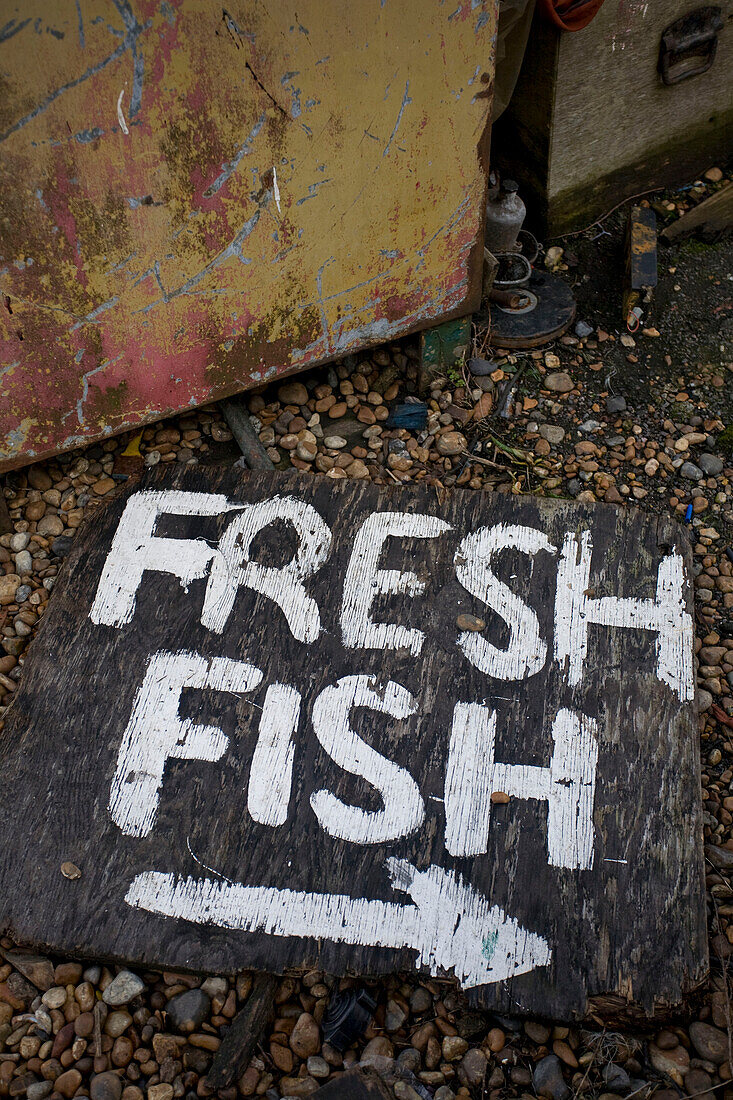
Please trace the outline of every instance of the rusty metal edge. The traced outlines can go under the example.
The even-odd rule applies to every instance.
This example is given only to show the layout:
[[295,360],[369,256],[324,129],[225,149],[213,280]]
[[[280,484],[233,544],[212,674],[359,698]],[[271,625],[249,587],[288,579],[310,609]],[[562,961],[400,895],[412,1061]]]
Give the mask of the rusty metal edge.
[[[399,340],[448,321],[474,313],[480,307],[482,290],[485,213],[488,187],[491,128],[490,110],[493,93],[493,81],[482,94],[488,101],[488,111],[486,124],[477,144],[476,152],[483,178],[483,185],[479,216],[479,230],[470,252],[467,264],[467,288],[463,301],[451,310],[434,318],[408,326],[393,340]],[[80,450],[102,440],[106,440],[147,425],[211,405],[228,398],[259,388],[260,382],[255,386],[247,387],[223,385],[212,389],[206,400],[196,405],[164,409],[123,422],[109,434],[90,434],[84,442],[62,447],[52,446],[31,456],[24,454],[0,459],[0,474],[48,460],[69,451]],[[266,383],[279,382],[293,375],[339,360],[344,356],[325,356],[282,371]],[[360,352],[382,345],[384,340],[367,340],[349,352]]]

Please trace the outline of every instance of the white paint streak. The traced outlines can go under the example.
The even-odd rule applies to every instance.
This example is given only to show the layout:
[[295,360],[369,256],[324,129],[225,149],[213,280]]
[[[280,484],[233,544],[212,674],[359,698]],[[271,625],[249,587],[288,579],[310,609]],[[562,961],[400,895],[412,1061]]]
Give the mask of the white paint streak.
[[122,103],[124,95],[124,87],[119,94],[117,104],[117,116],[120,127],[125,135],[130,133],[125,120],[122,108]]
[[573,532],[566,533],[558,569],[555,611],[555,657],[559,664],[567,668],[568,682],[572,687],[580,683],[587,654],[589,625],[650,630],[656,632],[656,675],[676,693],[680,700],[688,701],[694,698],[694,682],[692,662],[693,626],[691,617],[685,608],[684,587],[686,582],[682,557],[676,552],[664,557],[659,565],[655,599],[609,597],[591,598],[588,594],[592,553],[592,536],[587,531],[582,533],[580,543]]
[[273,191],[276,203],[277,208],[279,213],[281,212],[280,193],[277,178],[277,173],[276,168],[277,167],[273,166]]
[[114,536],[111,548],[104,565],[90,615],[93,623],[120,627],[131,621],[135,610],[136,596],[144,571],[151,570],[170,573],[178,578],[185,589],[194,580],[205,576],[212,560],[218,555],[203,539],[191,540],[154,537],[160,515],[212,516],[227,512],[238,506],[230,504],[226,497],[219,494],[187,492],[175,490],[145,490],[130,496]]
[[450,524],[436,517],[398,512],[378,512],[371,515],[365,520],[357,533],[344,582],[341,622],[343,644],[348,648],[383,649],[408,649],[414,657],[420,653],[425,636],[423,631],[397,624],[375,623],[371,617],[371,607],[376,597],[388,595],[407,595],[413,597],[424,593],[426,586],[412,571],[384,570],[377,567],[386,539],[390,537],[419,538],[435,537],[450,529]]
[[208,658],[189,652],[174,653],[162,651],[150,657],[144,679],[133,704],[131,716],[122,738],[110,792],[109,809],[112,819],[125,835],[144,837],[151,831],[155,821],[167,759],[218,761],[226,750],[230,739],[218,727],[195,724],[190,718],[181,718],[179,714],[180,695],[183,690],[193,688],[242,693],[252,690],[262,681],[262,672],[252,665],[222,657]]
[[[302,581],[313,573],[327,560],[331,544],[331,532],[315,508],[293,496],[277,497],[243,506],[239,514],[230,522],[219,543],[219,552],[214,559],[206,591],[201,619],[202,625],[217,633],[223,632],[233,607],[239,586],[245,586],[267,597],[279,606],[285,616],[293,636],[300,641],[310,643],[318,638],[321,628],[318,605],[305,591]],[[298,537],[298,546],[291,561],[280,567],[270,567],[250,559],[251,544],[259,532],[278,520],[285,521],[294,528]]]
[[295,748],[294,739],[299,720],[302,697],[296,689],[280,682],[268,686],[259,727],[259,734],[251,764],[247,800],[248,810],[253,819],[260,824],[276,828],[286,823],[291,794],[292,776]]
[[351,774],[364,778],[378,790],[384,802],[383,810],[371,811],[345,804],[329,791],[320,789],[311,795],[310,804],[322,828],[332,836],[359,844],[383,843],[408,835],[421,825],[425,816],[425,807],[417,785],[408,771],[383,756],[361,739],[350,726],[350,714],[353,708],[364,707],[397,719],[404,719],[416,712],[416,701],[405,688],[391,680],[381,688],[370,675],[345,676],[322,691],[313,705],[312,721],[318,740],[337,765]]
[[544,666],[547,655],[547,645],[540,636],[539,625],[535,612],[495,576],[491,568],[492,556],[503,550],[512,549],[530,555],[543,551],[556,555],[557,550],[540,531],[527,526],[498,524],[492,527],[484,527],[466,536],[457,548],[454,563],[458,580],[470,593],[496,611],[510,628],[510,641],[507,650],[499,650],[477,632],[465,632],[460,635],[457,643],[468,660],[483,673],[496,679],[517,680],[538,673]]
[[321,938],[341,943],[398,949],[407,947],[418,951],[417,965],[437,976],[443,971],[453,970],[461,985],[468,988],[501,981],[550,963],[552,953],[544,938],[528,931],[477,892],[460,875],[433,865],[421,872],[403,859],[391,858],[385,862],[394,888],[409,895],[414,905],[400,905],[385,901],[257,886],[247,886],[208,879],[176,879],[173,875],[152,871],[139,874],[130,885],[125,900],[131,906],[169,917],[246,932],[260,931],[273,936]]
[[536,799],[548,802],[547,839],[549,862],[552,866],[582,869],[592,868],[594,845],[593,811],[598,750],[596,724],[593,719],[561,708],[551,728],[554,748],[549,768],[495,762],[496,712],[480,704],[458,702],[454,709],[445,784],[446,848],[451,855],[460,857],[481,855],[488,851],[488,836],[492,808],[491,793],[498,790],[518,799]]

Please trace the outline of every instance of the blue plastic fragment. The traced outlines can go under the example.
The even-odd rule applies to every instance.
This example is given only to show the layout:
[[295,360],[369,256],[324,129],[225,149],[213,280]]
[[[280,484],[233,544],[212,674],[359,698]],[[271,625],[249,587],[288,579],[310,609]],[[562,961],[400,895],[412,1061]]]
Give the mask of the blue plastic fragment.
[[685,516],[685,522],[688,523],[691,521],[693,513],[693,508],[692,504],[689,504],[686,509]]
[[387,427],[411,429],[421,429],[426,426],[428,410],[426,403],[421,402],[417,403],[404,403],[396,405],[391,409],[389,416],[385,423]]

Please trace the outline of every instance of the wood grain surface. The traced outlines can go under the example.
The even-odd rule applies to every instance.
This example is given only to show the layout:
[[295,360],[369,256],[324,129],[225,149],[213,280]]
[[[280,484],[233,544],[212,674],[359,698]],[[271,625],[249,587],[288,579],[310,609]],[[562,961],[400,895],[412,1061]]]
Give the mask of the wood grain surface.
[[[0,929],[23,942],[74,955],[217,973],[314,965],[329,972],[371,974],[405,968],[458,976],[474,1002],[503,1011],[566,1018],[585,1015],[591,998],[648,1015],[681,1003],[704,977],[707,965],[697,737],[692,692],[690,557],[686,534],[673,523],[611,506],[331,480],[327,477],[197,469],[150,471],[79,529],[0,738]],[[121,516],[174,490],[213,514],[160,514],[147,544],[142,529],[123,546]],[[674,588],[673,560],[683,604],[663,612],[664,630],[653,626],[657,594]],[[271,511],[300,508],[304,538]],[[584,547],[590,566],[587,582],[568,596]],[[65,860],[82,869],[76,882],[61,876]]]

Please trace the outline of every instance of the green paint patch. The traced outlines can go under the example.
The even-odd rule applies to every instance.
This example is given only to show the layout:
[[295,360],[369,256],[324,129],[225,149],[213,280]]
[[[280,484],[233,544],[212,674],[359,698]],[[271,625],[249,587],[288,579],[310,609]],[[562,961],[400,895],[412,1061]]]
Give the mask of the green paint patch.
[[482,956],[488,961],[490,961],[496,949],[499,936],[498,931],[490,932],[484,939],[483,938],[481,952]]

